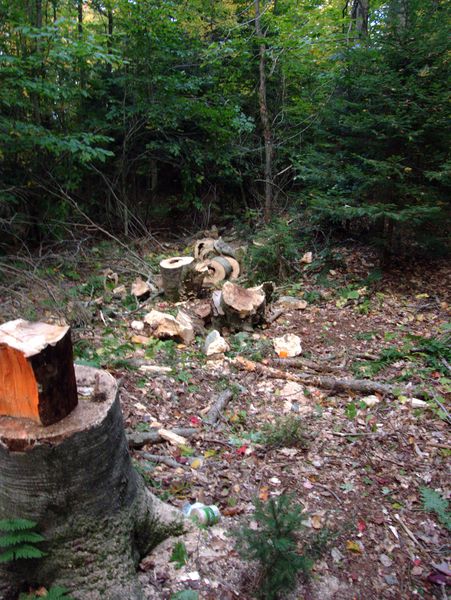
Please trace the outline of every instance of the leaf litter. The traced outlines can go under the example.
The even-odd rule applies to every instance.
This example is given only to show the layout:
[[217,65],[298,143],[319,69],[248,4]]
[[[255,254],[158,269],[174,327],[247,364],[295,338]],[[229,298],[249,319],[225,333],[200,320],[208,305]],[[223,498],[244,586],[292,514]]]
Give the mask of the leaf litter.
[[[232,335],[223,332],[232,347],[225,357],[205,357],[201,336],[191,346],[136,336],[143,318],[150,310],[172,311],[172,304],[157,299],[130,307],[127,299],[99,288],[89,292],[97,301],[88,318],[74,328],[74,345],[79,359],[111,371],[121,382],[121,400],[127,432],[194,427],[197,434],[181,443],[173,438],[130,451],[150,490],[179,509],[188,501],[217,505],[223,515],[219,524],[201,529],[192,524],[181,538],[167,540],[141,562],[140,577],[147,599],[169,599],[175,592],[186,589],[198,590],[200,599],[252,599],[254,566],[242,562],[228,533],[253,511],[253,498],[263,500],[288,492],[294,493],[308,513],[307,528],[329,535],[328,547],[315,565],[312,580],[285,597],[314,599],[364,597],[383,599],[409,597],[440,598],[450,578],[447,545],[448,460],[451,452],[446,415],[434,401],[343,393],[339,394],[236,369],[229,359],[238,353]],[[340,370],[340,376],[352,377],[363,363],[377,381],[427,386],[446,405],[450,375],[424,351],[402,354],[404,345],[440,337],[449,319],[448,268],[439,262],[436,266],[413,265],[411,269],[387,274],[369,291],[360,286],[358,298],[348,297],[345,303],[329,288],[322,288],[305,274],[300,282],[303,292],[316,291],[321,299],[300,311],[288,309],[267,327],[246,339],[246,350],[269,365],[272,339],[291,334],[301,338],[303,356]],[[280,415],[301,418],[308,438],[307,448],[266,447],[262,430],[275,424]],[[329,276],[335,289],[346,286],[350,278],[367,278],[369,257],[355,249],[343,253],[346,265]],[[203,420],[220,393],[226,389],[233,390],[233,398],[213,427]],[[136,275],[126,276],[117,255],[117,264],[108,265],[115,276],[110,285],[124,284],[127,290]],[[23,314],[21,305],[4,300],[1,317],[6,320]],[[187,550],[179,564],[169,561],[178,541]],[[41,308],[41,298],[35,297],[34,308],[39,318],[48,319],[52,311]],[[144,459],[145,452],[173,459],[167,464]],[[372,310],[364,312],[358,310],[361,294],[369,298]],[[58,281],[59,288],[67,292],[73,281]],[[28,289],[30,296],[41,292]]]

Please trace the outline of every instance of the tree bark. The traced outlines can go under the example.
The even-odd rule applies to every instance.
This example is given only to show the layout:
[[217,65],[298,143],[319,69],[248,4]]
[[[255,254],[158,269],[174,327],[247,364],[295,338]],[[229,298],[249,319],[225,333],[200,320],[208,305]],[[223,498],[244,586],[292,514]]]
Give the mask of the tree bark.
[[[143,594],[136,576],[136,568],[140,558],[163,539],[182,530],[182,516],[177,510],[164,504],[149,493],[142,479],[132,467],[124,431],[117,384],[111,374],[88,367],[75,367],[79,392],[91,393],[91,398],[82,397],[76,409],[67,417],[54,425],[43,428],[28,420],[0,417],[0,519],[25,518],[36,521],[46,541],[41,548],[48,554],[40,560],[18,560],[0,567],[0,599],[15,600],[26,585],[61,585],[70,590],[72,597],[81,600],[143,600]],[[92,401],[98,387],[103,401]],[[20,445],[21,451],[13,450]]]
[[254,0],[255,14],[255,32],[257,37],[260,38],[259,49],[259,93],[258,91],[260,118],[262,124],[265,147],[264,185],[265,189],[264,218],[266,222],[270,222],[272,215],[273,194],[272,167],[273,145],[272,132],[267,102],[266,69],[266,45],[262,42],[263,35],[261,25],[260,0]]

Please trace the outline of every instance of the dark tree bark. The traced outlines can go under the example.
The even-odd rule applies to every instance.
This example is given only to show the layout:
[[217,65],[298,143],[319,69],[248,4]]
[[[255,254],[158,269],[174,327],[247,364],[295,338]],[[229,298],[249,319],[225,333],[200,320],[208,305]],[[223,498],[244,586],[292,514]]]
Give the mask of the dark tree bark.
[[266,45],[262,42],[263,34],[261,24],[260,0],[254,0],[255,14],[255,32],[257,37],[260,38],[259,49],[259,93],[258,91],[260,119],[262,125],[265,147],[264,185],[265,193],[264,216],[265,222],[269,222],[272,216],[273,194],[272,168],[273,148],[273,138],[267,102],[266,69]]
[[42,547],[47,553],[42,559],[17,561],[0,567],[0,599],[14,600],[25,585],[61,585],[70,590],[72,597],[81,600],[143,600],[143,594],[136,576],[136,568],[139,561],[151,548],[170,535],[181,532],[182,520],[180,512],[164,504],[149,493],[142,479],[132,467],[124,431],[116,381],[109,373],[88,367],[76,367],[78,388],[83,394],[76,409],[59,423],[43,428],[28,420],[0,417],[0,519],[27,518],[36,521],[46,540]]

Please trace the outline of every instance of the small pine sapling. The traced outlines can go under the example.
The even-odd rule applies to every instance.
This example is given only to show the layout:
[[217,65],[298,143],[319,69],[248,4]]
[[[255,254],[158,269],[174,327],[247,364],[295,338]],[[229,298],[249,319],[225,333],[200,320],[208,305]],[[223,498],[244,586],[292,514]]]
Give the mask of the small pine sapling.
[[298,553],[296,536],[302,528],[305,518],[302,512],[302,507],[295,503],[293,497],[288,495],[282,495],[277,498],[272,498],[265,503],[255,499],[255,511],[252,519],[257,522],[257,530],[245,525],[235,532],[237,550],[244,559],[258,562],[260,566],[260,574],[258,596],[266,600],[275,600],[280,594],[294,588],[297,574],[301,572],[307,575],[313,564],[312,557]]

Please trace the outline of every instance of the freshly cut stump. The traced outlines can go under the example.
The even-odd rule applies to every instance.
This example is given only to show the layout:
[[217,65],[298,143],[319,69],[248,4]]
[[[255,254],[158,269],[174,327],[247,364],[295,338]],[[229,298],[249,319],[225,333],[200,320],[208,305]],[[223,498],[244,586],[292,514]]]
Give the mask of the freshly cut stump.
[[18,561],[0,566],[0,599],[13,600],[29,585],[61,585],[70,590],[71,596],[79,600],[144,600],[135,569],[139,561],[151,548],[170,535],[180,533],[182,529],[181,513],[158,500],[148,492],[142,479],[132,467],[125,436],[116,380],[109,373],[89,367],[76,366],[75,370],[80,398],[77,406],[67,417],[45,428],[31,420],[0,416],[0,519],[25,518],[36,521],[47,541],[41,547],[48,554],[42,559]]
[[197,263],[193,257],[186,256],[184,257],[174,257],[169,259],[165,259],[160,262],[160,269],[162,277],[164,293],[167,298],[172,301],[177,301],[192,296],[196,297],[201,290],[204,278],[207,273],[207,268],[201,263]]
[[221,311],[217,311],[223,325],[227,326],[233,330],[252,330],[254,326],[264,322],[266,301],[265,293],[262,286],[251,288],[245,288],[234,283],[230,282],[226,282],[222,288],[220,300],[220,307]]
[[72,345],[69,326],[61,326],[18,319],[6,323],[0,326],[0,415],[29,418],[42,425],[50,425],[64,418],[76,407],[78,399],[73,360]]

